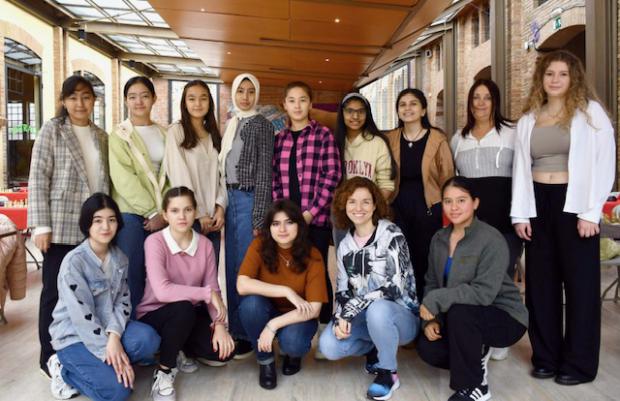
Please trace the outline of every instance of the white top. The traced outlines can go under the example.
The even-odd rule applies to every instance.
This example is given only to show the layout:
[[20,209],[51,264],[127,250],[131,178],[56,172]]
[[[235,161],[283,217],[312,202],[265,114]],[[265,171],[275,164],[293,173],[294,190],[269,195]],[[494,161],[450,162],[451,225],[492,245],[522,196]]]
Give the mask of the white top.
[[89,126],[80,126],[72,125],[72,128],[78,140],[82,153],[85,165],[88,182],[91,192],[95,192],[99,185],[100,158],[100,154],[95,145],[95,137]]
[[515,131],[513,127],[502,126],[500,134],[494,127],[479,140],[470,132],[463,138],[460,129],[456,131],[450,142],[452,151],[454,156],[455,166],[458,174],[470,178],[493,177],[512,177],[512,172],[515,137]]
[[160,171],[160,167],[164,156],[165,145],[164,140],[161,135],[161,131],[157,125],[141,126],[134,126],[135,130],[138,132],[146,147],[150,158],[156,172]]
[[175,240],[172,236],[171,231],[169,226],[162,230],[162,234],[166,244],[168,247],[172,255],[182,252],[186,253],[190,256],[194,256],[198,248],[198,235],[192,228],[192,239],[190,243],[186,249],[182,249]]
[[[570,143],[568,169],[569,177],[565,203],[563,208],[564,212],[577,214],[580,219],[598,224],[603,205],[612,189],[615,175],[616,151],[613,128],[604,108],[596,101],[589,101],[587,109],[590,120],[581,111],[577,110],[570,124]],[[518,121],[513,170],[512,203],[511,214],[513,224],[520,223],[528,223],[529,219],[537,216],[532,174],[532,160],[530,150],[530,137],[536,121],[534,113],[529,112]]]

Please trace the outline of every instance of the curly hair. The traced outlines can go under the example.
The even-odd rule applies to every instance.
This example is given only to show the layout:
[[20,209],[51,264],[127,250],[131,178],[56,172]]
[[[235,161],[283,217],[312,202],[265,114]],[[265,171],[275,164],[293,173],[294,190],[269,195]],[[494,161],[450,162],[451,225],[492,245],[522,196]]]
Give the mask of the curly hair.
[[261,244],[259,252],[261,257],[270,273],[277,273],[278,267],[278,245],[271,235],[270,227],[274,220],[276,214],[282,212],[298,226],[298,230],[297,235],[293,242],[292,249],[293,262],[291,267],[294,272],[301,273],[306,270],[311,253],[312,246],[309,237],[309,228],[298,205],[288,199],[282,199],[274,202],[268,210],[265,217],[263,230],[261,232]]
[[354,225],[347,215],[346,210],[346,205],[348,200],[355,191],[360,188],[366,188],[371,194],[375,208],[372,218],[373,224],[377,225],[379,220],[385,218],[390,218],[390,209],[378,186],[372,181],[363,177],[356,176],[349,179],[341,184],[335,192],[332,207],[333,222],[335,227],[339,229],[351,229]]
[[570,83],[568,91],[565,98],[565,112],[559,122],[560,126],[568,128],[577,109],[585,114],[587,121],[591,125],[590,117],[587,112],[588,100],[599,100],[587,82],[585,75],[584,68],[580,60],[573,54],[565,50],[557,50],[544,55],[537,60],[536,67],[532,79],[532,83],[527,101],[523,110],[524,114],[530,112],[539,113],[548,100],[543,84],[544,75],[550,64],[557,61],[564,62],[567,66],[569,71]]

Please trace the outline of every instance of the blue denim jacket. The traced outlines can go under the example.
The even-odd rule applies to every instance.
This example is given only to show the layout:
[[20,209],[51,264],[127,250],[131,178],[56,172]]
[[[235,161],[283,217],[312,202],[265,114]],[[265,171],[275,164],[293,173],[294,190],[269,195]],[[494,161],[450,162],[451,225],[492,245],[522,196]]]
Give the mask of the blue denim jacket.
[[63,259],[58,277],[58,288],[59,300],[53,312],[53,321],[49,330],[52,340],[52,346],[57,351],[75,343],[82,342],[90,352],[100,359],[104,361],[108,335],[111,331],[122,336],[131,311],[129,292],[127,281],[128,259],[118,247],[111,246],[109,252],[109,262],[113,271],[109,280],[102,269],[102,262],[90,247],[88,240],[85,240],[73,250]]

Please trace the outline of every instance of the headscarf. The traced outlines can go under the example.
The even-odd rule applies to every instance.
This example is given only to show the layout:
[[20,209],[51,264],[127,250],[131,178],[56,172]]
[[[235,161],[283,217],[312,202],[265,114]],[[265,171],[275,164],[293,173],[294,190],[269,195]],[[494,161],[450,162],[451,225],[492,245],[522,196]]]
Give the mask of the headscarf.
[[[225,174],[225,163],[227,155],[230,152],[240,119],[251,117],[258,114],[256,107],[258,103],[260,90],[260,85],[258,79],[253,75],[249,73],[242,73],[233,80],[231,91],[233,108],[233,117],[229,120],[223,136],[221,150],[218,157],[219,159],[220,171],[223,177]],[[236,103],[236,93],[241,82],[247,78],[254,86],[255,90],[255,98],[254,103],[249,110],[245,111],[241,110]]]

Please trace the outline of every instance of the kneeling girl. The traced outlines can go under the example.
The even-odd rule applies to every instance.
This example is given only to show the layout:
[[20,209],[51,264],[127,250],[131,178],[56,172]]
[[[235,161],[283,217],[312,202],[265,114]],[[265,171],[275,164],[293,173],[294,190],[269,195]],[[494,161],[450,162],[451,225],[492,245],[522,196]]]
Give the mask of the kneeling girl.
[[131,310],[129,290],[127,281],[128,261],[123,252],[114,245],[117,233],[123,224],[120,211],[116,203],[109,196],[102,193],[95,193],[84,202],[79,219],[80,230],[87,238],[63,259],[58,277],[59,300],[53,312],[53,322],[50,327],[52,345],[57,353],[51,356],[48,365],[52,380],[52,393],[57,400],[71,398],[81,393],[93,400],[124,400],[128,398],[133,387],[135,375],[131,364],[152,357],[159,347],[160,338],[149,325],[129,320]]
[[406,240],[399,227],[387,220],[388,206],[379,188],[370,180],[360,177],[352,177],[337,190],[332,208],[336,227],[349,230],[337,249],[338,271],[336,297],[338,307],[333,320],[320,337],[320,351],[329,359],[333,360],[354,355],[367,357],[366,371],[378,375],[368,389],[367,395],[370,399],[387,400],[400,385],[397,373],[397,346],[411,342],[417,335],[419,328],[418,305],[414,275]]

